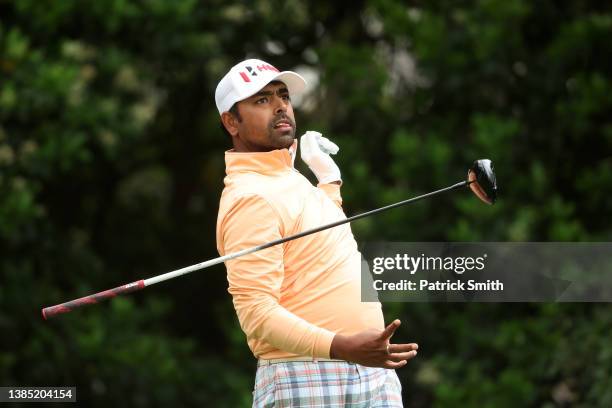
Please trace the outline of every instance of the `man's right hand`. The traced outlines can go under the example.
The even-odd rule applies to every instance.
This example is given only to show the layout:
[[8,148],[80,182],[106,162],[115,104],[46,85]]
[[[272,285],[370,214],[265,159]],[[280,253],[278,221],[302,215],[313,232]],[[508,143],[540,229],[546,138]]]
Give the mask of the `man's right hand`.
[[396,369],[405,365],[408,361],[416,356],[418,347],[417,343],[401,344],[390,344],[390,339],[401,323],[397,318],[382,331],[376,330],[368,330],[349,336],[336,334],[332,341],[330,352],[330,357],[334,359],[339,359],[371,367],[381,367],[391,369]]

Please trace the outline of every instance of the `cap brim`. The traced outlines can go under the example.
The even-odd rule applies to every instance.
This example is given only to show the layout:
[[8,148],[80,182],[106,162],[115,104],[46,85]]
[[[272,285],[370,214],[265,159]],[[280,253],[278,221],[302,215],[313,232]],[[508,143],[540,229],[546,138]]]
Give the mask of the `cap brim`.
[[292,71],[283,71],[274,77],[270,82],[275,81],[280,81],[286,84],[290,95],[296,95],[300,94],[304,91],[306,86],[306,82],[304,78],[300,75]]

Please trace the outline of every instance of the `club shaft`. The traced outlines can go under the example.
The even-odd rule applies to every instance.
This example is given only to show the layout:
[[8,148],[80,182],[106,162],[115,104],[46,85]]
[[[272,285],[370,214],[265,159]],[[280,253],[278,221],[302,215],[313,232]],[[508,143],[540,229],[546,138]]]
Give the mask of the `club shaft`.
[[409,199],[383,207],[359,214],[331,223],[327,224],[287,237],[276,240],[257,246],[242,250],[174,271],[173,271],[144,280],[145,287],[164,281],[198,270],[202,269],[245,255],[293,240],[297,239],[362,218],[410,203],[438,194],[465,186],[468,182],[464,181],[452,186]]
[[353,221],[362,218],[424,199],[429,197],[466,186],[470,183],[467,181],[462,181],[451,186],[405,200],[389,205],[327,224],[290,236],[222,256],[196,264],[146,279],[137,281],[108,290],[87,296],[64,303],[42,309],[43,318],[48,319],[57,315],[69,312],[79,307],[100,302],[102,300],[126,293],[130,293],[161,282],[168,280],[199,270],[242,256],[309,235]]

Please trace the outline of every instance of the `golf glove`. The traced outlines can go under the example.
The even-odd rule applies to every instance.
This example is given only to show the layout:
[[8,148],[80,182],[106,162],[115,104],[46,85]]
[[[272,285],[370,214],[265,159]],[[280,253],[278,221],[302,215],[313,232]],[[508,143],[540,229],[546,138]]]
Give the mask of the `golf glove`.
[[325,184],[337,181],[341,181],[341,175],[338,167],[330,156],[330,154],[336,154],[339,150],[338,146],[323,136],[319,132],[313,131],[308,131],[300,137],[301,151],[301,158],[308,166],[317,178],[320,184]]

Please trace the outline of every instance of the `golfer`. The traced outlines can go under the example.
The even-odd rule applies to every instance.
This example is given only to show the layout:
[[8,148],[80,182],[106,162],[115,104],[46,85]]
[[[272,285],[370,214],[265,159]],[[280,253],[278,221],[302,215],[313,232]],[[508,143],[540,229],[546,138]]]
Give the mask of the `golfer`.
[[[253,407],[402,407],[401,386],[395,371],[416,355],[417,344],[390,344],[390,338],[401,323],[397,319],[385,327],[380,303],[360,301],[361,257],[349,223],[225,262],[229,289],[240,324],[258,364],[253,395]],[[344,218],[340,193],[341,177],[340,170],[328,153],[337,153],[337,146],[317,132],[308,132],[300,138],[301,158],[318,179],[318,186],[314,186],[294,168],[298,145],[291,96],[304,91],[305,79],[291,71],[282,72],[262,60],[249,59],[234,66],[221,80],[216,89],[215,98],[224,131],[231,137],[233,148],[225,153],[226,175],[219,209],[216,234],[218,251],[222,255],[265,243]]]

